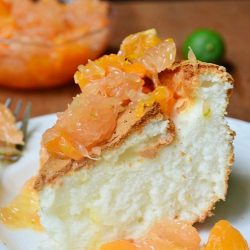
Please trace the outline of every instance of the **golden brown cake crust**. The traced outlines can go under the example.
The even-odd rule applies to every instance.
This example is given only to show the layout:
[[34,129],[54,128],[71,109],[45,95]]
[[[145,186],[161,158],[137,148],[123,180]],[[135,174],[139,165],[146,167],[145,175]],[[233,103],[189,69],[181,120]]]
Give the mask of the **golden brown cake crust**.
[[[120,116],[117,121],[117,125],[115,130],[111,138],[105,143],[101,147],[102,152],[105,151],[111,150],[117,147],[131,134],[136,131],[140,131],[145,125],[156,119],[159,120],[165,119],[161,113],[159,105],[157,104],[145,109],[143,117],[137,117],[135,109],[130,107],[125,110]],[[41,190],[45,184],[53,184],[58,177],[60,177],[80,169],[84,167],[85,168],[91,167],[95,164],[95,160],[87,158],[85,158],[79,161],[75,161],[70,159],[61,159],[55,156],[49,156],[48,160],[42,165],[36,178],[35,185],[35,190]]]
[[[106,143],[101,146],[102,151],[110,150],[120,146],[127,137],[135,131],[139,131],[140,130],[153,119],[163,119],[163,116],[158,105],[154,105],[153,107],[145,109],[144,115],[140,118],[136,117],[135,111],[130,108],[127,108],[118,119],[115,131],[110,139]],[[79,162],[68,159],[62,159],[50,156],[46,163],[42,165],[36,178],[35,185],[35,190],[41,190],[46,185],[55,183],[59,177],[69,174],[84,167],[85,168],[89,168],[93,166],[96,161],[88,158],[85,158]],[[223,81],[233,83],[233,79],[231,75],[227,73],[225,68],[214,64],[198,62],[193,64],[189,61],[182,61],[174,64],[171,69],[168,69],[161,73],[160,77],[180,71],[180,70],[184,72],[184,76],[186,80],[191,79],[196,75],[197,76],[201,74],[213,74],[215,73],[219,75]],[[228,160],[228,165],[226,169],[226,177],[225,182],[227,183],[233,161],[233,150],[232,141],[230,142],[231,150],[231,154]],[[210,215],[215,203],[218,199],[217,197],[213,197],[215,201],[211,201],[211,207],[197,220],[202,221]],[[175,134],[174,125],[172,124],[170,131],[173,137]],[[229,134],[233,133],[228,127]],[[232,92],[228,91],[228,98]]]
[[[163,76],[169,72],[176,73],[181,70],[185,73],[186,80],[191,79],[195,74],[199,75],[200,74],[217,74],[221,77],[222,81],[231,83],[233,86],[234,82],[233,77],[227,72],[225,67],[217,65],[210,63],[196,62],[198,63],[192,63],[188,61],[184,61],[180,62],[176,62],[171,69],[161,73],[163,78],[166,76]],[[225,125],[227,129],[228,133],[231,137],[229,144],[230,148],[230,153],[227,162],[227,166],[225,166],[225,179],[224,181],[226,185],[225,193],[225,197],[226,195],[228,187],[228,181],[232,168],[234,161],[234,155],[233,140],[236,133],[230,129],[228,125]],[[196,222],[202,222],[208,217],[213,216],[213,211],[215,207],[216,202],[220,200],[220,198],[216,196],[211,199],[210,205],[203,212],[195,221],[190,221],[192,224]],[[227,105],[232,92],[232,88],[228,92]]]

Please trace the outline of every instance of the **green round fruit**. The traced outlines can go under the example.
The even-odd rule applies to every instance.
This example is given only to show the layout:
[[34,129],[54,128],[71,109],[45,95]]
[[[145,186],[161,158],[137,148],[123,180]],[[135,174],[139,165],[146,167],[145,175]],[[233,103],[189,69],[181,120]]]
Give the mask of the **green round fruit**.
[[196,30],[189,35],[186,39],[183,46],[183,53],[185,58],[189,57],[188,56],[189,47],[191,47],[197,59],[201,61],[213,63],[217,63],[221,62],[224,56],[225,52],[225,47],[223,39],[218,33],[212,30],[203,28],[205,29],[200,29]]

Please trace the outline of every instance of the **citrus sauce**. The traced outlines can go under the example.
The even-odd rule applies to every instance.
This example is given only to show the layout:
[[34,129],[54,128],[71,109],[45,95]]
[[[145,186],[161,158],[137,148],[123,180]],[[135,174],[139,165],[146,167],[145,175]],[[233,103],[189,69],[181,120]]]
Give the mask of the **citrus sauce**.
[[40,223],[40,219],[38,214],[39,208],[39,200],[38,193],[33,189],[34,177],[26,182],[20,193],[9,203],[6,207],[0,208],[0,222],[10,228],[17,229],[29,228],[38,231],[44,231]]

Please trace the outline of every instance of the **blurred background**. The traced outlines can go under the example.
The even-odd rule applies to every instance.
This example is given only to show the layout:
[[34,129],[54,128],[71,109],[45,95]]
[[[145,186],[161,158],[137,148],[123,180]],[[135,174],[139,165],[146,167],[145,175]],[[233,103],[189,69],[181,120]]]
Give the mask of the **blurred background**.
[[[225,55],[221,62],[233,76],[235,80],[235,89],[230,101],[228,112],[229,116],[243,120],[250,121],[250,54],[249,50],[250,44],[250,1],[237,0],[233,1],[190,1],[155,1],[110,1],[111,8],[108,14],[111,20],[111,32],[109,38],[104,35],[106,40],[101,43],[106,45],[106,49],[100,48],[101,53],[106,53],[117,52],[120,44],[124,37],[132,33],[144,30],[150,28],[156,28],[159,34],[162,38],[173,37],[177,45],[178,59],[183,59],[182,49],[184,41],[192,32],[198,28],[209,28],[218,32],[224,41],[226,49]],[[0,86],[0,102],[4,102],[7,97],[12,97],[14,101],[22,98],[25,102],[32,101],[32,117],[57,112],[64,110],[75,95],[80,91],[78,86],[73,83],[73,75],[67,84],[53,87],[51,82],[48,87],[40,89],[31,89],[10,88],[9,84],[1,84],[6,86]],[[4,55],[0,54],[0,66]],[[95,39],[89,43],[95,44]],[[18,83],[18,77],[14,79]]]

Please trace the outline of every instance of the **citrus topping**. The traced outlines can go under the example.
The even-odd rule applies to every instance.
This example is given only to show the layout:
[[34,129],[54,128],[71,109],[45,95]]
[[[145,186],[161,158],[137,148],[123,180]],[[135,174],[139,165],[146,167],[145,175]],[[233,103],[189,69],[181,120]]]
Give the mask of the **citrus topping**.
[[145,31],[130,35],[124,39],[120,47],[120,49],[119,54],[125,57],[129,60],[133,61],[133,60],[143,56],[146,50],[153,47],[157,45],[161,42],[161,40],[157,35],[157,33],[155,29],[150,29]]
[[21,131],[17,129],[15,122],[15,118],[14,116],[9,109],[8,109],[2,104],[0,104],[0,145],[1,143],[1,142],[15,145],[16,144],[23,144],[23,135]]
[[186,107],[188,103],[192,101],[196,95],[196,91],[199,87],[200,86],[200,82],[197,76],[198,75],[190,75],[186,74],[185,70],[178,70],[176,71],[169,72],[162,74],[160,74],[159,80],[161,85],[166,86],[171,90],[174,95],[174,102],[179,102],[179,100],[182,104],[181,107]]
[[119,240],[109,243],[106,244],[101,247],[100,250],[137,250],[137,249],[133,242],[132,242],[128,240]]
[[196,30],[188,36],[184,43],[183,47],[183,51],[184,55],[186,58],[188,57],[189,47],[191,47],[195,54],[198,60],[206,62],[216,63],[220,62],[223,58],[225,52],[225,48],[223,38],[216,32],[212,30],[208,29],[199,29],[197,30]]
[[133,62],[138,62],[143,65],[144,65],[147,70],[151,73],[158,73],[171,66],[175,59],[176,51],[176,47],[173,39],[167,39],[163,41],[158,37],[155,29],[152,29],[137,33],[131,35],[124,39],[122,43],[120,48],[119,55],[121,55]]
[[142,77],[146,74],[146,71],[144,66],[138,63],[132,63],[128,62],[123,56],[113,54],[104,56],[97,60],[93,61],[89,61],[87,65],[83,66],[79,66],[78,70],[75,74],[74,79],[75,77],[75,82],[80,85],[81,89],[82,88],[89,83],[102,78],[106,76],[111,72],[115,70],[119,70],[124,72],[127,73],[135,73]]
[[[172,66],[175,60],[176,48],[173,39],[167,39],[163,41],[158,37],[155,30],[151,29],[131,35],[124,39],[118,54],[112,54],[104,56],[94,61],[90,61],[84,66],[82,65],[78,67],[78,71],[74,75],[75,81],[81,88],[82,94],[75,98],[66,111],[60,115],[55,126],[47,131],[44,135],[43,140],[43,145],[49,153],[59,155],[62,157],[78,160],[84,157],[92,157],[101,153],[101,147],[112,135],[116,126],[117,119],[120,113],[129,105],[136,107],[136,116],[141,117],[144,113],[144,109],[151,106],[155,103],[159,104],[163,113],[167,116],[171,115],[175,104],[179,98],[187,99],[192,98],[193,90],[190,81],[184,83],[180,82],[178,76],[172,81],[175,76],[171,75],[171,69],[168,73],[172,78],[165,81],[165,77],[160,77],[159,73]],[[182,108],[187,106],[182,104]]]
[[172,91],[166,87],[164,86],[158,86],[154,91],[145,96],[145,98],[139,101],[136,107],[136,113],[137,117],[141,117],[144,113],[145,106],[146,107],[150,107],[155,103],[161,104],[160,105],[162,111],[165,115],[169,115],[173,107],[172,103],[173,95]]
[[224,220],[221,220],[215,224],[210,233],[207,245],[205,246],[205,250],[249,250],[248,245],[246,241],[242,236],[240,232],[232,226],[231,226],[229,222]]
[[131,241],[127,240],[120,240],[105,244],[99,249],[102,250],[147,250],[165,250],[169,249],[174,250],[199,250],[200,238],[196,229],[190,225],[183,222],[176,221],[172,220],[165,220],[155,224],[147,234],[143,238]]
[[48,151],[58,155],[66,156],[70,158],[75,160],[79,160],[83,157],[83,153],[76,148],[71,142],[69,137],[64,135],[62,134],[64,133],[53,134],[53,132],[57,132],[55,130],[51,129],[46,132],[47,134],[45,135],[49,136],[48,135],[52,138],[47,142],[46,141],[46,136],[44,142],[44,143]]
[[189,47],[188,55],[188,59],[191,63],[196,64],[197,63],[197,59],[191,47]]
[[38,214],[39,208],[39,198],[37,192],[33,188],[34,179],[31,179],[26,183],[21,192],[9,205],[3,208],[0,208],[0,222],[6,225],[11,228],[30,228],[38,231],[42,231],[42,227],[40,223],[40,219]]
[[166,40],[162,42],[156,46],[145,51],[144,55],[137,59],[137,61],[144,65],[149,72],[154,73],[159,73],[165,69],[171,67],[175,60],[176,51],[176,47],[175,43],[173,39],[166,39]]
[[118,111],[118,107],[119,103],[114,99],[96,95],[82,93],[76,97],[66,111],[58,116],[58,120],[55,126],[45,132],[43,136],[43,144],[50,153],[58,154],[62,156],[77,160],[85,156],[88,156],[87,150],[110,138],[115,128]]

